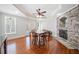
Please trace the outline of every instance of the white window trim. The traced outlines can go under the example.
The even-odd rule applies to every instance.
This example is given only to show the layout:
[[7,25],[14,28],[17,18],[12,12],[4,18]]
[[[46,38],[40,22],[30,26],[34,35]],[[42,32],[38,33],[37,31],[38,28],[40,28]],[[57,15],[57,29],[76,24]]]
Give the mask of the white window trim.
[[[16,18],[9,16],[5,16],[5,25],[4,23],[5,27],[4,25],[5,29],[4,27],[5,31],[5,34],[16,34]],[[8,17],[14,18],[15,26],[15,32],[11,32],[11,28],[10,30],[10,33],[7,33],[6,30],[6,21]]]

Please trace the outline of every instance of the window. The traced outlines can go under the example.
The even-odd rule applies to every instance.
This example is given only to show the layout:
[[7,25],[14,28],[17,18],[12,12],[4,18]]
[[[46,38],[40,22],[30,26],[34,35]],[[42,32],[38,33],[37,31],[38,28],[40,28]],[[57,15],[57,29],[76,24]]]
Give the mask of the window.
[[5,16],[5,34],[16,34],[16,18],[7,16]]

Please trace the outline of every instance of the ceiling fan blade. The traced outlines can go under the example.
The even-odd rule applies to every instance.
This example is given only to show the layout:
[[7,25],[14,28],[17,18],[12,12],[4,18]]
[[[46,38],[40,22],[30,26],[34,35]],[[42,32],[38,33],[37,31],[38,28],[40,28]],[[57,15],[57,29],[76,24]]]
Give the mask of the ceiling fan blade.
[[44,16],[44,14],[42,13],[39,14],[42,16]]
[[41,16],[46,16],[42,14]]
[[41,9],[36,9],[37,12],[40,12]]
[[42,13],[46,13],[46,11],[42,11],[44,12],[40,12]]

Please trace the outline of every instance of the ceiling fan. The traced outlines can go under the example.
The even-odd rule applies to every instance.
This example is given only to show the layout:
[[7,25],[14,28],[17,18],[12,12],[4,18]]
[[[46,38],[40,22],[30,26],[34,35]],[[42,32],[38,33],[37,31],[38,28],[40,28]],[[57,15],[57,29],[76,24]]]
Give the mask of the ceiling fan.
[[42,10],[38,8],[37,10],[36,8],[36,12],[38,12],[34,14],[37,14],[37,16],[45,16],[46,11],[42,11]]

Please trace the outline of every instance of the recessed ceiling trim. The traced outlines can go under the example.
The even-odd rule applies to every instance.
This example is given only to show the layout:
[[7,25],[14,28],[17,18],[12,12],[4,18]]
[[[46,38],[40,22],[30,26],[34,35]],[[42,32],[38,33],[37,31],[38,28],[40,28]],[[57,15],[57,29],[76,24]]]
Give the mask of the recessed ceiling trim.
[[29,17],[33,17],[35,16],[31,15],[31,13],[27,12],[29,11],[24,8],[24,6],[23,8],[21,4],[13,4],[15,7],[27,17],[28,16]]

